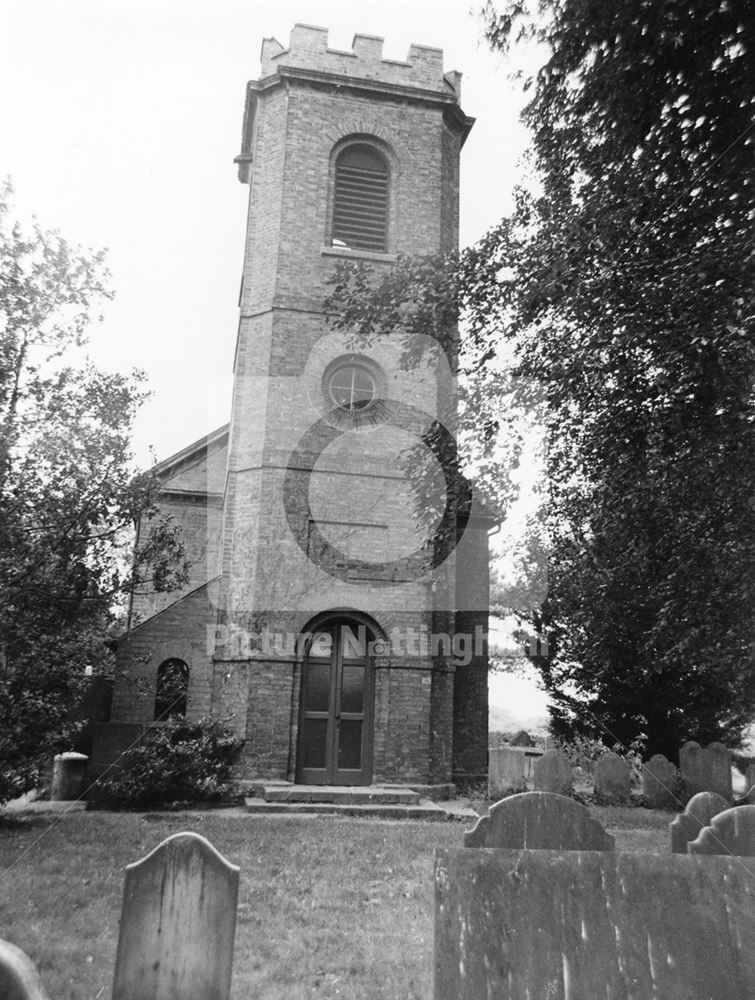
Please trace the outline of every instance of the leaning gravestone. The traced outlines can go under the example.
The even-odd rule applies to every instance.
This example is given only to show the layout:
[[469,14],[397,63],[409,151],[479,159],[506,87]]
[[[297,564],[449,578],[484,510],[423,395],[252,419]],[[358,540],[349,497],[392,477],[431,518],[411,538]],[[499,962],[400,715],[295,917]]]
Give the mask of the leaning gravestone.
[[715,816],[708,825],[701,830],[696,839],[687,845],[688,854],[702,854],[746,856],[755,856],[755,805],[746,805],[728,809]]
[[687,804],[684,812],[679,814],[669,825],[670,847],[672,853],[687,854],[687,844],[696,838],[702,829],[709,824],[713,817],[728,809],[730,804],[724,797],[714,792],[699,792]]
[[540,792],[528,792],[502,800],[491,807],[488,816],[480,818],[474,828],[464,834],[464,847],[540,849],[553,850],[591,850],[602,851],[614,849],[614,840],[590,814],[586,807],[571,798],[552,793]]
[[534,783],[536,791],[549,792],[569,796],[573,791],[573,779],[571,762],[558,750],[547,750],[534,764]]
[[0,999],[5,1000],[49,1000],[42,984],[37,969],[31,960],[21,949],[6,941],[0,939]]
[[642,794],[647,800],[651,808],[664,809],[676,809],[680,804],[680,786],[681,782],[678,769],[662,754],[656,754],[646,763],[642,765]]
[[604,798],[619,801],[626,801],[630,795],[630,784],[631,770],[629,762],[621,758],[617,754],[610,752],[600,757],[594,768],[594,790],[596,794]]
[[488,789],[490,798],[498,798],[508,793],[521,791],[527,788],[525,774],[526,760],[524,750],[499,747],[489,749],[488,768]]
[[595,1000],[608,997],[623,1000],[751,1000],[755,995],[755,882],[739,858],[644,854],[607,851],[471,850],[464,848],[435,851],[434,1000]]
[[168,838],[145,858],[127,867],[113,987],[112,1000],[228,1000],[230,992],[239,878],[239,869],[225,860],[207,840],[193,833],[180,833]]
[[704,749],[696,741],[689,741],[680,749],[680,768],[687,795],[693,795],[705,791],[715,792],[723,796],[731,803],[732,799],[731,757],[723,744],[714,742]]

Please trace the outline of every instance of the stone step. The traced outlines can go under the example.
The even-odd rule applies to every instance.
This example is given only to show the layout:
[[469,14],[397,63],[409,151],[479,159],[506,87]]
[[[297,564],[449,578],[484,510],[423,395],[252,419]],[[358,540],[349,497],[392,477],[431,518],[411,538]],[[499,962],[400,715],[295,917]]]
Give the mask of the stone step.
[[297,803],[363,805],[396,805],[411,806],[419,803],[420,795],[412,789],[394,787],[386,788],[379,786],[335,786],[283,785],[276,783],[264,783],[255,790],[255,795],[269,803]]
[[417,792],[420,798],[426,798],[435,801],[448,801],[456,798],[456,788],[454,784],[450,783],[443,784],[412,784],[411,786],[403,785],[384,784],[381,787],[387,790],[392,790],[396,788],[404,789],[408,788],[413,791]]
[[271,814],[300,816],[337,815],[357,817],[405,820],[420,820],[445,821],[450,818],[444,809],[429,800],[422,800],[414,804],[368,803],[279,801],[270,802],[259,798],[246,798],[245,803],[247,812],[252,815],[267,815]]

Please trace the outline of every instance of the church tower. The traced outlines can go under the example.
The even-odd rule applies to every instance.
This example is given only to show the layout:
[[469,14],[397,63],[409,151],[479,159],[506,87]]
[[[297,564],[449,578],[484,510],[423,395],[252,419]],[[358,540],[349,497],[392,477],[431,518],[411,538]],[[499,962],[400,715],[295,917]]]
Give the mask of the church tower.
[[[245,739],[238,777],[330,785],[389,783],[436,785],[481,778],[487,771],[487,528],[448,453],[453,451],[457,331],[415,345],[401,329],[365,339],[335,325],[325,306],[339,263],[367,265],[374,281],[389,273],[400,255],[429,255],[458,249],[459,153],[473,123],[460,108],[460,73],[444,73],[442,51],[412,44],[405,62],[382,59],[382,39],[356,34],[351,51],[331,50],[324,29],[296,24],[287,49],[273,38],[263,41],[260,79],[248,83],[238,173],[250,192],[230,425],[160,465],[167,497],[185,516],[207,582],[168,606],[133,603],[137,617],[119,646],[119,668],[160,694],[161,676],[177,665],[186,686],[185,713],[190,718],[208,714],[233,727]],[[152,718],[117,681],[113,720],[133,726]],[[437,514],[433,521],[418,512],[418,492]],[[203,545],[196,538],[200,517],[207,527]],[[437,474],[417,479],[418,468]]]
[[[472,124],[459,107],[460,75],[443,73],[441,50],[412,45],[405,63],[382,59],[382,39],[357,34],[351,51],[329,50],[326,30],[297,24],[286,49],[272,38],[263,42],[261,79],[248,85],[239,174],[250,190],[224,512],[213,715],[235,714],[248,767],[257,775],[328,784],[364,784],[379,781],[449,782],[453,772],[454,672],[480,666],[454,663],[457,550],[432,567],[432,543],[415,516],[406,459],[435,419],[446,425],[453,419],[453,352],[428,343],[422,366],[402,363],[406,345],[400,332],[361,344],[333,328],[324,311],[330,283],[338,261],[366,262],[378,277],[402,254],[432,254],[457,248],[459,152]],[[445,490],[446,512],[455,516],[453,490]]]

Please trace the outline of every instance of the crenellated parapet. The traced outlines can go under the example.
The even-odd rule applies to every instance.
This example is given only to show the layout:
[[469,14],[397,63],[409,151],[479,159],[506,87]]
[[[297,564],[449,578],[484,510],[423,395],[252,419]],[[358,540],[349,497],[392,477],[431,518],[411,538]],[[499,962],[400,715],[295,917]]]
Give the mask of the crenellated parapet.
[[297,24],[292,29],[288,49],[274,38],[263,39],[261,55],[262,78],[275,74],[282,67],[369,80],[400,87],[407,87],[451,93],[459,100],[461,75],[455,72],[444,75],[442,49],[414,44],[410,46],[406,62],[382,58],[383,38],[359,33],[354,36],[351,50],[339,50],[328,47],[328,29],[301,24]]

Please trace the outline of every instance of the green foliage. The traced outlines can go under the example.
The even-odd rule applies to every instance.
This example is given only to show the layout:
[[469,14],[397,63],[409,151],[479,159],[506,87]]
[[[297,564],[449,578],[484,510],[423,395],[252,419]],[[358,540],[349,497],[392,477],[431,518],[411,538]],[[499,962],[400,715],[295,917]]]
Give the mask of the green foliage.
[[[100,372],[86,361],[76,368],[67,361],[81,346],[96,303],[109,296],[103,254],[83,252],[35,223],[27,233],[12,217],[9,185],[0,192],[0,802],[35,785],[41,767],[57,750],[69,748],[71,735],[66,719],[88,664],[98,672],[108,670],[110,654],[105,642],[115,630],[119,605],[134,585],[149,583],[157,589],[172,589],[185,577],[181,546],[169,522],[156,516],[156,482],[134,471],[130,450],[131,425],[144,394],[143,377]],[[131,564],[134,523],[142,516],[154,528]]]
[[560,0],[532,7],[514,2],[499,13],[487,6],[487,32],[493,46],[507,52],[519,39],[536,39],[547,57],[533,81],[524,117],[532,132],[532,186],[518,193],[517,210],[477,248],[480,255],[506,265],[508,278],[497,285],[496,302],[504,310],[520,373],[544,385],[549,443],[546,513],[551,550],[548,597],[535,624],[549,633],[553,656],[538,663],[555,705],[553,729],[567,739],[581,732],[625,745],[644,734],[648,752],[674,754],[686,737],[736,744],[755,709],[755,674],[752,670],[755,549],[754,516],[755,447],[752,213],[752,61],[755,9],[742,3],[582,3]]
[[673,759],[686,738],[737,745],[755,710],[755,618],[755,505],[751,497],[755,476],[755,361],[752,148],[752,56],[755,39],[755,7],[741,3],[549,0],[525,3],[514,1],[500,11],[489,3],[484,18],[490,44],[505,53],[534,41],[544,63],[524,87],[532,94],[523,116],[532,133],[527,182],[516,192],[515,211],[460,257],[401,260],[392,275],[369,279],[364,269],[339,272],[332,302],[343,328],[368,337],[398,332],[435,336],[446,349],[457,318],[465,334],[458,359],[463,401],[458,433],[484,499],[504,512],[517,492],[512,477],[529,420],[541,426],[547,445],[541,507],[519,561],[524,587],[498,581],[493,594],[500,607],[525,613],[536,632],[547,635],[549,655],[534,659],[553,703],[552,729],[562,740],[582,736],[628,747],[641,740],[648,756],[661,751]]
[[[731,756],[732,764],[746,778],[749,767],[753,764],[755,764],[755,755],[737,752],[733,752]],[[745,789],[747,792],[749,789]]]
[[142,741],[122,757],[115,773],[99,782],[98,793],[109,804],[132,809],[173,807],[194,802],[218,800],[228,794],[230,770],[244,741],[216,720],[202,719],[195,722],[173,719],[148,731]]
[[613,753],[619,757],[628,761],[632,769],[633,781],[639,782],[642,766],[642,746],[641,741],[628,748],[618,744],[611,746],[598,739],[594,739],[588,736],[579,735],[568,741],[557,741],[557,749],[567,757],[574,767],[578,767],[586,774],[592,775],[597,761],[607,753]]
[[[509,376],[501,370],[489,371],[490,381],[485,386],[477,377],[496,352],[483,332],[490,333],[496,312],[492,306],[484,321],[480,314],[480,287],[495,281],[498,266],[488,269],[478,253],[469,251],[461,255],[448,253],[421,257],[399,256],[396,266],[376,274],[368,264],[338,263],[325,305],[334,328],[350,335],[349,348],[357,352],[382,337],[390,337],[402,347],[401,364],[408,370],[419,370],[427,364],[443,377],[445,364],[453,379],[453,388],[438,400],[437,422],[446,427],[454,441],[437,448],[449,468],[459,466],[474,476],[475,496],[494,510],[504,510],[517,497],[517,488],[508,475],[520,463],[526,420],[533,406],[525,391],[520,398],[513,398]],[[438,444],[432,430],[405,456],[404,467],[414,492],[416,513],[430,525],[437,523],[438,471],[429,446]],[[459,339],[459,319],[464,322],[465,336]]]

